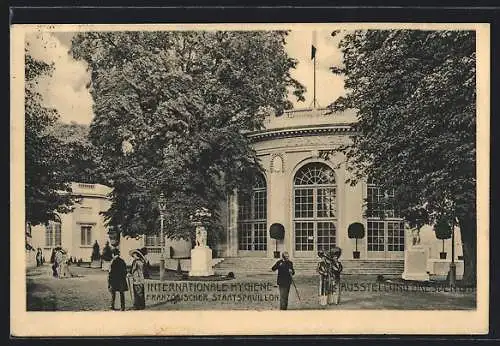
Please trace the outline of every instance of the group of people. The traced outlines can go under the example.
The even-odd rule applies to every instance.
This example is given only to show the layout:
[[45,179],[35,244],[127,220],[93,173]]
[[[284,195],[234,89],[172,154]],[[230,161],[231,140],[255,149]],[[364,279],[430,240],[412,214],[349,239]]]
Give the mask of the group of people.
[[[329,304],[338,304],[340,301],[340,274],[343,269],[342,265],[339,259],[342,251],[338,246],[328,251],[319,251],[318,254],[320,260],[317,266],[317,271],[319,275],[319,303],[323,306]],[[282,259],[278,260],[271,269],[278,272],[277,277],[277,284],[279,288],[280,300],[280,310],[287,310],[289,293],[291,285],[294,284],[293,279],[295,272],[292,261],[290,261],[288,252],[282,252]]]
[[115,306],[116,294],[118,292],[120,296],[120,310],[125,311],[125,293],[130,288],[132,292],[131,297],[133,301],[133,306],[135,310],[141,310],[145,309],[145,280],[150,277],[149,263],[146,258],[147,253],[147,249],[145,248],[131,250],[129,254],[133,259],[131,268],[129,273],[126,263],[120,256],[120,252],[118,248],[112,250],[113,257],[110,266],[110,270],[108,276],[108,288],[111,293],[111,309],[116,310]]
[[[120,297],[120,310],[125,311],[125,292],[131,290],[131,296],[135,310],[145,310],[145,279],[150,279],[150,266],[146,257],[148,249],[144,248],[131,250],[129,254],[133,259],[131,267],[129,271],[125,262],[120,256],[120,252],[117,247],[112,250],[113,255],[108,276],[108,289],[111,294],[111,309],[116,311],[115,304],[117,291]],[[331,250],[318,252],[320,260],[317,266],[317,271],[319,275],[319,305],[338,304],[340,299],[340,274],[343,268],[339,259],[341,255],[341,248],[335,247]],[[277,279],[277,284],[279,288],[280,302],[280,310],[287,310],[289,294],[295,272],[293,265],[288,252],[282,252],[282,258],[275,263],[271,269],[278,272]],[[60,278],[70,275],[67,264],[67,253],[63,248],[58,248],[54,251],[52,268],[54,277]],[[37,265],[41,265],[41,250],[37,254]]]
[[320,275],[319,290],[319,301],[322,306],[329,304],[338,304],[340,300],[340,274],[343,269],[341,262],[339,260],[341,253],[341,248],[336,247],[327,252],[319,251],[318,255],[321,259],[317,266],[317,271]]
[[53,251],[51,258],[52,266],[52,273],[53,277],[61,279],[67,277],[71,277],[72,275],[69,269],[68,262],[67,251],[60,247],[56,247]]

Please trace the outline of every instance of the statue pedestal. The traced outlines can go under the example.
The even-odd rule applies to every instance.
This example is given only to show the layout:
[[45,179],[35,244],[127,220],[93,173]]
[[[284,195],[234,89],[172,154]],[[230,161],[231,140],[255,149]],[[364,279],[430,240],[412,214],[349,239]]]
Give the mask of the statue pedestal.
[[212,250],[207,246],[197,246],[191,250],[191,269],[188,276],[210,276],[215,274],[212,267]]
[[427,272],[427,251],[422,247],[418,246],[414,246],[405,251],[404,270],[402,277],[404,280],[427,281],[429,280],[429,275]]

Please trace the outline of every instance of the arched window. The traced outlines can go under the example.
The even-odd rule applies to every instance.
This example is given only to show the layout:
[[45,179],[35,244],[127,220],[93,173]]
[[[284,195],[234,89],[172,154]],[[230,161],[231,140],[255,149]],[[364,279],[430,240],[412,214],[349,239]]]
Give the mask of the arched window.
[[300,168],[295,175],[293,191],[294,195],[294,216],[295,248],[296,252],[314,252],[320,250],[327,250],[335,246],[336,242],[336,183],[334,171],[328,166],[322,163],[309,163]]
[[391,257],[391,253],[404,251],[404,222],[399,216],[394,204],[394,189],[384,190],[378,186],[374,180],[370,177],[367,184],[367,202],[366,206],[367,228],[367,248],[369,257]]
[[257,176],[250,196],[238,194],[238,251],[267,251],[267,190],[265,178],[261,175]]

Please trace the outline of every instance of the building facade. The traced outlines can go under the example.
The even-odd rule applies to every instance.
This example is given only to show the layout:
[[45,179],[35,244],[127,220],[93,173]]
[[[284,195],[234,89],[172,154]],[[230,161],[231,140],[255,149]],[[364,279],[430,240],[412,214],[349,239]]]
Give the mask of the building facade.
[[108,195],[111,191],[109,187],[98,184],[72,183],[72,192],[79,197],[72,212],[60,215],[60,222],[50,221],[48,225],[41,225],[33,227],[31,232],[32,238],[32,246],[35,248],[41,248],[46,261],[49,260],[53,249],[58,246],[62,247],[68,251],[69,256],[89,262],[92,251],[92,246],[96,240],[100,246],[101,250],[107,241],[109,241],[108,230],[104,222],[104,218],[100,213],[106,211],[111,205]]
[[[352,124],[357,121],[355,112],[347,112],[328,115],[325,109],[290,111],[279,117],[273,116],[266,117],[264,130],[248,133],[262,165],[264,173],[257,178],[251,196],[244,198],[235,193],[229,197],[222,213],[226,227],[225,239],[214,249],[220,257],[259,257],[272,258],[275,250],[289,252],[292,258],[316,258],[318,250],[327,250],[335,246],[343,248],[343,259],[352,259],[356,246],[362,260],[402,260],[410,238],[404,222],[390,206],[382,212],[387,216],[380,220],[377,201],[391,196],[391,191],[382,191],[368,179],[352,186],[346,182],[348,175],[343,154],[335,149],[342,145],[348,145],[353,129]],[[61,222],[32,228],[32,247],[41,247],[47,260],[54,247],[61,246],[68,250],[70,256],[89,262],[93,244],[97,240],[101,248],[110,238],[101,213],[110,207],[108,196],[111,189],[103,185],[74,183],[73,192],[82,197],[72,213],[61,215]],[[159,236],[121,238],[120,245],[123,254],[130,249],[147,246],[151,262],[158,262],[162,248],[173,248],[185,257],[189,255],[191,242],[166,240],[162,242]],[[431,226],[425,226],[420,230],[421,244],[427,251],[429,259],[437,261],[443,249],[443,242],[436,239]],[[348,237],[347,229],[353,222],[361,222],[365,227],[365,237],[357,241]],[[285,240],[270,239],[269,228],[272,223],[281,223],[285,229]],[[457,260],[462,254],[460,232],[455,231],[455,255]],[[444,247],[449,262],[451,251],[451,240],[445,240]]]
[[[383,191],[367,179],[353,186],[345,182],[348,177],[343,153],[334,150],[340,146],[349,144],[353,129],[352,124],[358,121],[354,112],[329,114],[323,109],[290,111],[279,117],[271,116],[266,119],[264,130],[248,134],[264,169],[264,174],[257,179],[252,196],[244,200],[235,193],[228,201],[226,242],[223,247],[223,256],[230,257],[246,256],[272,257],[275,250],[288,251],[293,258],[316,257],[318,251],[337,246],[343,248],[344,258],[352,259],[357,240],[348,238],[347,228],[351,223],[359,222],[365,225],[365,237],[357,241],[357,249],[360,253],[360,259],[387,260],[404,259],[404,250],[411,240],[404,222],[393,209],[384,210],[385,217],[381,220],[377,202],[391,195],[391,191]],[[439,259],[443,244],[436,239],[431,226],[424,226],[420,231],[421,245],[427,249],[429,258]],[[270,238],[268,230],[272,223],[281,223],[285,229],[285,239],[277,241]],[[462,255],[460,232],[455,231],[455,258]],[[450,260],[451,240],[445,240],[444,249]]]

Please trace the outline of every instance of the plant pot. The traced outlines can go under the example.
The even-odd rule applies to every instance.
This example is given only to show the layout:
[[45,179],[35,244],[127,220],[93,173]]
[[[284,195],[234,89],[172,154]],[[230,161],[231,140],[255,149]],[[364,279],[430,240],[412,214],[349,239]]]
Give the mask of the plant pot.
[[360,257],[360,251],[353,251],[353,258],[355,259],[359,259]]
[[90,264],[90,267],[93,268],[101,268],[101,261],[99,260],[92,260]]
[[274,251],[273,254],[274,254],[274,258],[280,258],[280,251]]
[[445,252],[440,252],[440,259],[446,259],[447,257],[447,253]]

